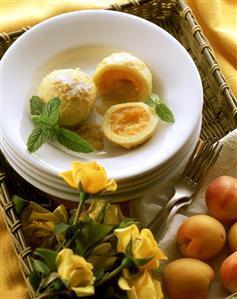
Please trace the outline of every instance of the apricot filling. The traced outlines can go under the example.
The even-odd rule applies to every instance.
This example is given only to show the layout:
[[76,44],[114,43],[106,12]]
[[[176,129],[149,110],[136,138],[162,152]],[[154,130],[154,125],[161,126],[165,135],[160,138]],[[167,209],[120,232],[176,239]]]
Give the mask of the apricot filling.
[[106,72],[102,75],[102,76],[100,84],[101,92],[102,95],[113,96],[120,98],[128,99],[128,100],[136,98],[139,94],[141,87],[141,83],[140,83],[138,78],[135,78],[134,74],[131,74],[128,72],[120,70],[111,70]]
[[135,107],[124,107],[117,110],[112,113],[110,118],[110,122],[112,129],[113,132],[120,135],[134,135],[142,131],[148,125],[149,119],[149,115],[143,108],[133,106]]
[[104,58],[96,67],[95,73],[93,77],[94,82],[97,88],[97,91],[101,98],[109,99],[113,99],[113,102],[117,104],[122,102],[123,103],[129,101],[141,101],[145,102],[151,93],[152,91],[152,75],[148,67],[143,61],[129,53],[125,52],[121,52],[117,53],[114,53]]
[[128,149],[140,145],[149,139],[154,133],[158,122],[158,118],[154,109],[146,104],[141,102],[133,102],[131,103],[127,103],[115,105],[111,106],[106,112],[104,116],[103,126],[103,130],[106,137],[115,144]]

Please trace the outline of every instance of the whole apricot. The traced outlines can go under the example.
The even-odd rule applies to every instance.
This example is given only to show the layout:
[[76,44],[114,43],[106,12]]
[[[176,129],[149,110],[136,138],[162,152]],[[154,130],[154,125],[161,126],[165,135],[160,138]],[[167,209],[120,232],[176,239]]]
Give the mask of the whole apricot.
[[227,235],[227,239],[229,248],[230,248],[231,252],[237,251],[237,222],[233,224],[229,230],[229,231]]
[[214,279],[214,272],[212,268],[207,264],[197,259],[187,258],[182,258],[173,261],[168,264],[164,269],[163,278],[164,287],[168,295],[173,299],[203,299],[207,297],[208,290],[212,280]]
[[226,258],[221,265],[220,270],[220,276],[222,281],[225,288],[232,293],[237,292],[237,251],[236,251]]
[[186,257],[191,257],[200,259],[205,261],[217,255],[223,247],[225,243],[226,238],[226,234],[224,226],[217,220],[210,216],[206,215],[195,215],[186,219],[180,226],[177,232],[176,239],[177,244],[182,255]]
[[210,215],[217,219],[224,224],[231,224],[237,220],[237,178],[229,176],[220,176],[213,180],[209,185],[206,191],[205,197],[208,210]]

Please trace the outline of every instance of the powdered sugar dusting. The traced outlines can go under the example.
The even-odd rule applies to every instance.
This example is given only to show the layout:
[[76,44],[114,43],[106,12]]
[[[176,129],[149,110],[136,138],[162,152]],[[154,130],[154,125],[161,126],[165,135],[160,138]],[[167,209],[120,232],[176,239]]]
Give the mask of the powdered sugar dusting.
[[71,95],[73,97],[77,96],[79,94],[88,94],[93,87],[91,83],[90,82],[86,82],[84,78],[80,78],[80,76],[77,77],[79,78],[72,77],[67,74],[65,74],[61,72],[62,73],[57,73],[54,79],[55,79],[56,82],[60,83],[60,85],[65,85],[68,87],[67,90]]

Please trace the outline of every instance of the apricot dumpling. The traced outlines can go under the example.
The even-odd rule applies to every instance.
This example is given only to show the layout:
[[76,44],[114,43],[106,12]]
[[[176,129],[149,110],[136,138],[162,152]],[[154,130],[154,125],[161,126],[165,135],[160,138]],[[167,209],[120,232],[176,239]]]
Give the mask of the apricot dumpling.
[[127,149],[140,145],[147,141],[154,133],[158,122],[158,118],[154,109],[146,104],[142,102],[133,102],[127,103],[114,105],[109,108],[106,112],[104,116],[103,126],[103,130],[105,135],[111,142]]
[[121,52],[119,53],[115,53],[105,58],[97,65],[93,79],[98,91],[99,95],[106,98],[113,98],[115,105],[124,101],[146,101],[152,90],[152,76],[150,71],[144,62],[138,58],[129,53],[125,52]]
[[75,126],[88,117],[95,103],[96,99],[96,88],[90,76],[76,68],[77,69],[65,69],[55,70],[50,73],[44,77],[40,84],[38,88],[38,96],[46,102],[55,97],[59,97],[61,100],[61,105],[60,112],[59,123],[64,126]]

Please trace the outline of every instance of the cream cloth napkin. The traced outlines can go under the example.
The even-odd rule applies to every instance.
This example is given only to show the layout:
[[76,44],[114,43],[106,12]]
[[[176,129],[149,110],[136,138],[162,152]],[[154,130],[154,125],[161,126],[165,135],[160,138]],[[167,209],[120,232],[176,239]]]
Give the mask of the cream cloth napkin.
[[[178,227],[187,217],[196,214],[207,214],[207,209],[205,203],[205,194],[207,186],[217,177],[223,175],[229,175],[237,178],[237,129],[236,129],[224,137],[221,141],[224,145],[219,157],[215,165],[209,172],[203,185],[195,197],[191,205],[185,210],[176,214],[164,236],[160,243],[161,248],[163,248],[170,261],[181,257],[175,242],[175,238]],[[160,209],[160,202],[163,204],[167,197],[149,194],[146,198],[136,199],[130,203],[130,212],[133,217],[138,217],[141,221],[143,225],[147,225],[149,222]],[[215,270],[215,279],[210,288],[208,299],[224,299],[229,295],[222,285],[219,278],[219,272],[220,264],[227,255],[228,253],[226,246],[218,256],[209,262],[210,266]]]

